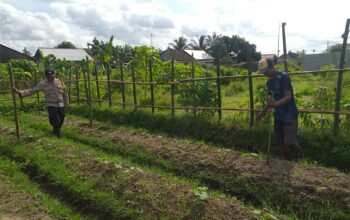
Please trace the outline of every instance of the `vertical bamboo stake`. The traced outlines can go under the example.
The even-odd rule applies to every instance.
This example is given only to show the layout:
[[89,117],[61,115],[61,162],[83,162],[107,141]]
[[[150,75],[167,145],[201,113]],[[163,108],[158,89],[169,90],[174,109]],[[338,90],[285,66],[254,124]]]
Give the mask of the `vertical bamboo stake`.
[[349,31],[349,29],[350,19],[347,19],[345,30],[344,34],[342,35],[343,39],[343,43],[340,61],[339,68],[338,78],[337,87],[336,101],[335,106],[335,110],[336,112],[334,116],[334,131],[337,131],[339,126],[340,119],[339,115],[340,105],[341,94],[342,86],[343,75],[343,71],[345,60],[345,56],[346,52],[347,42]]
[[13,90],[14,86],[14,78],[12,70],[12,65],[10,60],[8,63],[8,69],[10,76],[10,82],[12,95],[14,108],[14,113],[16,128],[16,136],[19,140],[20,137],[19,130],[18,111],[16,99],[16,95]]
[[71,87],[72,73],[72,69],[71,65],[69,71],[69,75],[68,90],[68,96],[70,102],[71,99]]
[[194,76],[195,72],[194,61],[194,56],[192,52],[192,63],[191,61],[192,66],[191,71],[192,87],[192,98],[193,114],[194,118],[196,115],[196,101],[195,92],[196,94],[195,85]]
[[111,90],[110,74],[110,65],[108,61],[107,66],[107,79],[108,91],[109,107],[113,106],[112,105]]
[[[39,93],[36,94],[37,100],[37,106],[39,112],[40,110],[40,100]],[[35,84],[37,85],[38,84],[37,73],[36,69],[34,69],[34,74]]]
[[79,85],[79,76],[77,66],[75,66],[75,75],[76,81],[75,79],[76,88],[76,92],[78,106],[80,104],[80,100]]
[[133,90],[133,96],[134,106],[134,110],[138,109],[137,108],[137,98],[136,91],[135,76],[135,68],[133,64],[132,65],[132,74]]
[[93,115],[92,108],[92,100],[91,89],[91,85],[89,69],[89,60],[87,56],[86,57],[86,69],[88,85],[88,97],[89,113],[89,126],[92,127],[92,119]]
[[152,70],[152,62],[153,61],[149,60],[149,65],[150,77],[150,81],[151,85],[150,83],[151,95],[151,100],[152,112],[154,115],[154,90]]
[[122,84],[121,82],[122,96],[122,105],[124,109],[125,107],[126,102],[125,97],[125,89],[124,78],[123,63],[120,59],[120,68],[121,78]]
[[283,22],[282,25],[282,30],[283,44],[284,60],[284,64],[285,72],[288,72],[287,61],[287,52],[286,43],[285,28],[286,22]]
[[175,85],[173,84],[174,80],[174,70],[175,64],[174,59],[172,59],[171,64],[171,83],[172,81],[171,88],[171,112],[172,116],[175,116],[174,101],[174,95]]
[[82,66],[82,70],[84,82],[85,94],[86,100],[88,105],[88,98],[89,100],[88,93],[88,89],[86,76],[85,71],[86,71],[88,70],[84,70],[84,66]]
[[254,124],[254,102],[253,85],[253,80],[251,76],[252,75],[251,64],[251,50],[249,44],[248,46],[248,66],[249,84],[249,89],[250,107],[250,126],[252,127]]
[[98,78],[98,74],[97,67],[96,63],[94,63],[94,71],[96,83],[97,96],[98,100],[99,106],[101,106],[101,102],[100,98],[101,99],[100,95],[100,91]]
[[220,61],[218,57],[217,62],[216,70],[217,72],[217,85],[218,97],[218,101],[217,105],[219,109],[218,108],[218,113],[219,119],[220,121],[222,117],[221,104],[222,104],[221,101],[221,81],[219,77],[220,77]]

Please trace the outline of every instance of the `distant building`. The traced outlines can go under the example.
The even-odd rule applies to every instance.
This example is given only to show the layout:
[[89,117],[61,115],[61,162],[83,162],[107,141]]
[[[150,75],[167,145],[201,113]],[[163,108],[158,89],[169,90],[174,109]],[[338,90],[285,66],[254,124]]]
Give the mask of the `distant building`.
[[214,63],[214,58],[203,50],[184,50],[185,52],[191,56],[192,56],[193,53],[193,57],[198,63],[205,64],[207,68],[211,69],[213,67]]
[[55,56],[56,58],[57,59],[75,62],[81,62],[81,61],[86,59],[87,56],[91,61],[92,57],[88,55],[84,49],[78,48],[74,49],[70,48],[38,48],[34,56],[35,61],[39,62],[42,58],[47,56],[51,54]]
[[[306,54],[302,56],[301,61],[301,68],[306,71],[319,70],[320,70],[321,67],[329,64],[333,64],[337,69],[339,66],[341,54],[340,52],[330,52],[332,53],[316,54]],[[345,63],[344,68],[350,68],[350,52],[346,52],[345,59]]]
[[262,54],[261,57],[262,59],[266,58],[264,59],[272,59],[275,65],[276,63],[277,65],[278,58],[276,54]]
[[[207,68],[212,68],[214,62],[214,58],[202,50],[184,50],[178,51],[174,49],[170,48],[168,48],[168,49],[162,52],[160,56],[161,60],[166,61],[173,59],[176,61],[180,63],[184,63],[186,64],[192,62],[192,60],[194,60],[201,64],[206,65]],[[193,57],[192,59],[192,55],[193,53]]]
[[33,58],[27,55],[10,48],[1,44],[0,45],[0,62],[2,63],[6,63],[10,60],[13,59],[25,59],[33,61]]
[[179,51],[176,50],[171,48],[168,48],[160,54],[160,56],[161,60],[166,61],[173,59],[178,62],[180,63],[184,63],[186,64],[192,62],[192,57],[184,51],[183,50]]

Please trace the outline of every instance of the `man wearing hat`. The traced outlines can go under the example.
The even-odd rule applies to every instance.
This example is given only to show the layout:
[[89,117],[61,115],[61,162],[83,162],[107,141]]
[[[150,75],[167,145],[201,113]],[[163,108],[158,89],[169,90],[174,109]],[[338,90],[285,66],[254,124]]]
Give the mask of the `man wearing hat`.
[[276,70],[273,63],[273,60],[264,58],[259,61],[258,66],[259,72],[263,74],[268,77],[267,86],[269,96],[267,101],[267,105],[271,108],[274,108],[274,129],[277,142],[279,149],[279,154],[281,158],[285,158],[286,154],[286,146],[291,146],[296,153],[300,156],[302,155],[302,149],[298,143],[297,139],[298,119],[298,113],[294,97],[293,89],[290,78],[288,74],[284,72]]
[[23,90],[19,90],[13,87],[13,91],[18,94],[22,97],[30,96],[40,91],[44,91],[45,96],[46,106],[48,110],[49,117],[49,121],[53,128],[53,134],[60,138],[61,134],[61,127],[64,121],[65,114],[64,111],[69,105],[67,93],[65,91],[65,86],[63,82],[55,77],[55,74],[53,70],[47,69],[45,73],[46,78],[42,80],[32,89]]

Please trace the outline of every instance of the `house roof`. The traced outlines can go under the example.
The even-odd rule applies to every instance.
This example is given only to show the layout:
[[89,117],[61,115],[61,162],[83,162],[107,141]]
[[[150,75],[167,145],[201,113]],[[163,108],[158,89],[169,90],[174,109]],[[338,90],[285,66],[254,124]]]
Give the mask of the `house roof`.
[[8,47],[4,45],[0,44],[0,62],[6,62],[10,60],[11,59],[24,59],[33,60],[33,58],[32,57],[20,52]]
[[45,57],[51,54],[55,56],[58,60],[59,59],[63,60],[64,59],[68,61],[81,61],[86,59],[86,55],[91,61],[92,57],[88,55],[84,49],[79,48],[75,49],[67,48],[38,48],[38,49],[35,55],[37,58],[39,51],[41,51],[44,57]]
[[202,60],[214,60],[214,58],[203,50],[184,50],[188,55],[192,56],[192,54],[193,54],[194,59],[199,61]]
[[192,61],[192,57],[190,55],[183,51],[178,51],[174,49],[170,48],[168,48],[168,49],[162,52],[160,56],[162,60],[166,61],[172,59],[172,58],[177,61],[184,62],[190,62]]
[[[315,54],[307,54],[303,56],[301,62],[301,66],[304,70],[309,71],[314,70],[318,70],[323,66],[328,64],[332,64],[336,66],[336,68],[338,68],[340,60],[341,54],[340,52],[331,52],[333,53]],[[347,52],[345,56],[345,68],[350,68],[350,52]]]

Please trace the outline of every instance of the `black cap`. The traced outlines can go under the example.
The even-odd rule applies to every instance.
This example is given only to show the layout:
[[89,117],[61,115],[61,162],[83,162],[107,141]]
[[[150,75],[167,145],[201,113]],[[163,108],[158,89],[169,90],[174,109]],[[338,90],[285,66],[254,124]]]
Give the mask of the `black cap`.
[[53,70],[47,69],[45,71],[45,76],[53,76],[55,74]]

